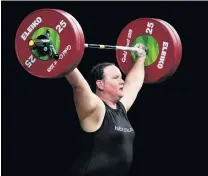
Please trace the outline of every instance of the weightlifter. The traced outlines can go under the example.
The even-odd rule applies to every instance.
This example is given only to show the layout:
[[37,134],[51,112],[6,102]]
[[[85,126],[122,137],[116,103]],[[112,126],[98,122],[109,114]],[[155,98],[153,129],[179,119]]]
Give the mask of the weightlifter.
[[[134,131],[127,117],[127,113],[133,104],[144,82],[148,83],[161,82],[173,75],[180,63],[182,55],[182,46],[180,38],[176,30],[168,23],[162,19],[150,18],[138,18],[126,25],[119,35],[116,46],[85,43],[85,37],[81,26],[77,20],[69,13],[60,9],[38,9],[27,16],[21,23],[16,33],[15,42],[15,50],[21,65],[31,74],[40,78],[58,78],[64,75],[73,88],[75,105],[80,124],[83,134],[83,139],[82,150],[76,160],[70,172],[70,176],[127,176],[132,162],[133,154],[133,142],[135,135]],[[91,72],[95,90],[91,87],[77,68],[70,70],[69,69],[76,67],[81,60],[85,48],[111,49],[125,51],[123,52],[116,51],[117,60],[119,66],[126,76],[125,81],[122,78],[122,74],[118,67],[112,63],[100,63],[93,67]],[[134,44],[143,41],[151,54],[146,54],[146,49],[143,44],[138,44],[133,48]],[[145,58],[148,67],[146,77],[144,64]],[[127,55],[127,51],[135,51],[133,55]]]
[[134,46],[138,48],[136,52],[137,60],[131,70],[126,76],[125,81],[122,79],[122,75],[118,67],[111,63],[106,62],[97,64],[91,71],[95,86],[95,93],[91,88],[88,83],[77,68],[76,68],[66,76],[66,78],[73,88],[74,100],[78,116],[83,133],[83,139],[82,150],[71,170],[70,176],[127,176],[132,162],[133,152],[133,142],[135,134],[133,129],[128,119],[127,114],[135,100],[143,84],[144,78],[144,63],[146,56],[146,51],[141,43]]

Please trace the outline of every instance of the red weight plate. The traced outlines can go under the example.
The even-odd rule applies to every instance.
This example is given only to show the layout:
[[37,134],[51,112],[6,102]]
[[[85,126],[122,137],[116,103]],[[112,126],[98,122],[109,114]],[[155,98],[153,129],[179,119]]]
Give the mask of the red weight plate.
[[[71,15],[67,12],[62,10],[53,9],[62,13],[66,16],[70,23],[74,23],[76,27],[77,28],[73,28],[76,30],[76,35],[78,39],[79,37],[79,40],[77,40],[77,47],[80,48],[80,52],[77,55],[78,58],[82,58],[84,54],[84,49],[85,49],[84,45],[85,43],[85,39],[83,31],[81,26],[77,20]],[[69,71],[70,71],[77,67],[80,62],[77,63],[76,63],[72,66],[70,66],[62,75],[66,74],[64,73],[69,73]],[[78,60],[79,62],[79,59]]]
[[[15,47],[17,56],[19,61],[24,68],[30,73],[35,76],[42,78],[54,78],[65,72],[68,68],[79,63],[82,58],[78,57],[80,53],[84,51],[84,46],[77,46],[77,42],[79,39],[77,35],[76,26],[73,22],[70,22],[64,14],[56,10],[50,9],[40,9],[28,15],[20,25],[17,31],[15,41]],[[59,55],[59,60],[57,61],[47,55],[40,55],[40,52],[36,52],[31,50],[28,44],[29,40],[44,36],[47,30],[51,31],[50,32],[50,41]]]
[[[170,25],[168,24],[163,20],[159,19],[154,19],[160,22],[161,23],[166,26],[166,27],[169,31],[172,36],[174,44],[175,51],[174,56],[175,60],[174,67],[173,65],[172,70],[168,73],[169,74],[165,76],[169,77],[171,76],[175,73],[177,66],[178,68],[178,63],[179,65],[178,61],[180,57],[180,49],[181,45],[180,45],[176,36]],[[165,77],[164,79],[166,79]]]
[[175,66],[176,66],[173,71],[173,73],[176,72],[176,71],[178,68],[180,64],[182,57],[182,45],[181,40],[179,35],[173,26],[171,25],[167,22],[163,20],[160,21],[162,21],[167,25],[170,27],[168,28],[172,28],[171,29],[175,35],[176,38],[178,43],[178,57],[176,58],[176,62]]
[[[85,48],[84,44],[85,46],[85,39],[82,27],[81,26],[79,23],[71,14],[67,13],[68,17],[74,21],[76,25],[79,32],[80,38],[80,45],[84,47]],[[82,53],[81,51],[80,53],[83,58],[84,53],[84,49]]]
[[[144,40],[144,45],[147,46],[149,55],[148,57],[150,58],[145,67],[145,78],[144,83],[154,83],[164,79],[169,73],[174,65],[174,57],[175,53],[174,40],[168,28],[161,23],[154,19],[146,18],[140,18],[133,21],[126,26],[121,32],[118,38],[117,43],[118,46],[132,46],[138,38],[138,41]],[[133,61],[131,52],[117,50],[116,53],[118,65],[119,65],[122,71],[126,74],[128,73],[134,64],[134,59]],[[152,47],[148,49],[148,45]],[[148,42],[149,39],[151,39],[149,43]]]

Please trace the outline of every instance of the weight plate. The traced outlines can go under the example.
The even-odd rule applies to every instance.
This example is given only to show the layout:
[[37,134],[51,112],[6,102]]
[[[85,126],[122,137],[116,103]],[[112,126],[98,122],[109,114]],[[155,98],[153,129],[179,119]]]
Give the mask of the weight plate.
[[75,29],[76,31],[76,35],[78,39],[79,37],[79,40],[77,40],[77,47],[81,48],[80,49],[79,53],[77,53],[78,60],[77,58],[77,60],[78,62],[68,68],[67,69],[64,73],[61,74],[61,76],[63,76],[67,74],[75,68],[77,67],[80,62],[79,58],[82,58],[84,54],[84,49],[85,49],[84,45],[85,43],[85,39],[83,31],[81,25],[79,23],[72,15],[65,11],[61,10],[54,9],[62,13],[66,16],[70,23],[74,23],[76,27]]
[[178,33],[174,27],[167,22],[163,20],[159,20],[162,21],[168,26],[169,26],[169,27],[173,32],[175,36],[178,43],[177,46],[178,44],[178,55],[176,59],[176,63],[175,66],[176,66],[173,71],[173,73],[177,70],[179,65],[180,65],[182,57],[182,45],[180,37]]
[[[118,38],[117,43],[118,46],[128,46],[132,47],[137,43],[142,43],[148,48],[148,52],[147,57],[145,63],[145,78],[144,83],[152,83],[159,82],[165,78],[173,68],[175,63],[175,55],[176,49],[174,46],[174,40],[169,30],[166,26],[155,19],[147,18],[140,18],[131,22],[127,25],[125,27],[121,32]],[[133,66],[135,62],[135,56],[133,52],[117,50],[116,53],[118,64],[123,72],[127,74]]]
[[[180,52],[181,46],[174,32],[169,24],[163,20],[159,19],[154,19],[160,22],[161,23],[166,26],[167,30],[168,28],[171,36],[172,35],[175,52],[174,50],[175,65],[174,63],[175,67],[172,67],[172,71],[171,69],[166,76],[167,77],[162,78],[165,80],[169,77],[170,77],[175,73],[176,69],[180,63],[180,62],[177,61],[181,59],[180,55],[182,54]],[[160,80],[159,82],[160,82],[164,80]]]
[[[80,52],[83,52],[84,48],[85,47],[77,44],[80,38],[78,38],[76,27],[75,23],[71,22],[63,13],[53,9],[40,9],[30,14],[23,20],[18,29],[16,34],[15,43],[15,47],[17,56],[19,61],[24,68],[30,73],[35,76],[42,78],[54,78],[65,72],[69,67],[73,67],[73,65],[77,65],[81,60],[79,56]],[[49,45],[44,46],[43,40],[47,40],[47,36],[49,36],[49,41],[51,47],[47,46]],[[37,45],[39,49],[31,47],[34,43],[30,41],[42,41],[40,47],[38,42],[36,42],[35,46]],[[59,55],[59,59],[55,60],[52,54],[57,52]],[[52,51],[48,53],[47,51]]]

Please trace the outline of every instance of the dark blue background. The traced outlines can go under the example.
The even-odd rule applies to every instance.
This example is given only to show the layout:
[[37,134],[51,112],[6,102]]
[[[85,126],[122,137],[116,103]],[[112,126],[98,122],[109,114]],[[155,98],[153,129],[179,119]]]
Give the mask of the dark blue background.
[[[27,73],[20,65],[17,59],[14,46],[16,30],[21,22],[29,13],[40,8],[57,8],[65,10],[74,16],[82,26],[85,36],[86,43],[98,43],[115,45],[119,34],[126,24],[139,17],[149,17],[160,18],[172,24],[180,35],[183,47],[183,55],[181,64],[176,73],[168,80],[163,83],[154,85],[144,85],[138,96],[134,105],[128,114],[136,133],[134,153],[134,160],[131,171],[131,176],[147,176],[158,175],[162,176],[179,175],[185,175],[192,169],[187,162],[191,160],[193,152],[187,142],[194,138],[190,133],[190,123],[193,122],[194,115],[192,111],[195,69],[195,57],[193,51],[196,38],[196,32],[197,26],[204,26],[206,20],[202,13],[206,11],[207,3],[187,2],[2,2],[2,103],[3,107],[2,120],[2,171],[3,176],[43,176],[47,175],[54,176],[65,176],[79,148],[79,139],[80,129],[73,101],[72,88],[64,78],[52,80],[45,80],[34,77]],[[79,68],[87,80],[89,71],[94,64],[105,61],[116,62],[115,52],[110,50],[102,50],[90,49],[85,51],[84,56]],[[196,13],[197,8],[199,12]]]

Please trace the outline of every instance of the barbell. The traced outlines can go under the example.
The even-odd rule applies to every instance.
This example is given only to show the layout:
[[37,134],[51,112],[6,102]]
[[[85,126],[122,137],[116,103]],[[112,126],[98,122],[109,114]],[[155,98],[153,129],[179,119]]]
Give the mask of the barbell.
[[137,58],[134,52],[136,43],[142,43],[147,51],[147,55],[145,61],[145,83],[154,83],[164,81],[175,73],[181,61],[182,53],[182,46],[180,38],[176,30],[170,24],[163,20],[154,18],[138,18],[126,25],[119,35],[115,46],[111,45],[95,44],[89,44],[85,43],[85,37],[81,26],[77,20],[72,15],[65,11],[58,9],[39,9],[29,14],[20,24],[17,30],[15,40],[15,49],[17,57],[20,63],[26,71],[35,76],[41,78],[58,78],[64,76],[78,66],[82,59],[86,48],[109,49],[115,50],[118,65],[123,73],[127,74],[133,66]]

